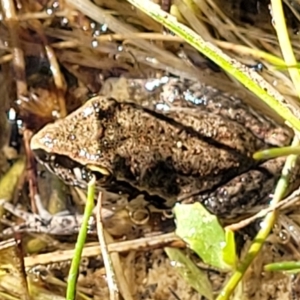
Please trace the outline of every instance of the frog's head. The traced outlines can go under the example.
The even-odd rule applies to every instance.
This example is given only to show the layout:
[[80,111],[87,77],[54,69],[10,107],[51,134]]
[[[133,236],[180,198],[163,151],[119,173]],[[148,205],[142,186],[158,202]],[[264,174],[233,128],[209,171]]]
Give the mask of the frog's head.
[[53,154],[48,153],[41,149],[35,149],[33,151],[36,157],[37,161],[43,165],[52,173],[56,175],[68,185],[77,186],[81,188],[86,188],[89,181],[92,179],[93,173],[90,169],[82,165],[63,155]]
[[48,168],[51,172],[56,174],[68,184],[85,187],[93,174],[99,179],[106,181],[111,175],[109,160],[105,159],[105,155],[101,148],[101,129],[102,127],[100,117],[107,117],[110,115],[105,115],[106,110],[110,110],[113,105],[112,101],[105,98],[95,97],[87,102],[80,108],[66,117],[44,127],[32,137],[30,145],[38,160]]

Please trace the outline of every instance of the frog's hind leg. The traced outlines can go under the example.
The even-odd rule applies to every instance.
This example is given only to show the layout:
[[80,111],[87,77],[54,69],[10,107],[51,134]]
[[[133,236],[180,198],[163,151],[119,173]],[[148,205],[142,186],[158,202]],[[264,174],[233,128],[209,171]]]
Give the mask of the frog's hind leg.
[[270,200],[276,183],[280,176],[282,168],[286,158],[277,158],[275,159],[269,160],[263,163],[256,168],[248,171],[234,178],[228,182],[208,193],[199,195],[194,197],[194,200],[199,201],[204,204],[205,207],[213,213],[222,218],[231,219],[243,214],[254,213],[258,211],[265,204]]

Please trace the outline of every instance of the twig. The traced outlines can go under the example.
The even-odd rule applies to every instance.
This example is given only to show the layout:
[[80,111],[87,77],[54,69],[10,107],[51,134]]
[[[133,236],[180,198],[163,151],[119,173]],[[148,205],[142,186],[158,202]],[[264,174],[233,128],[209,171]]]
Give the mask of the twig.
[[240,230],[241,228],[245,227],[257,219],[260,218],[264,217],[269,213],[279,209],[284,209],[289,206],[299,201],[300,192],[300,188],[297,189],[297,190],[293,192],[290,196],[276,204],[263,209],[254,215],[239,222],[226,226],[226,229],[234,231]]
[[[109,252],[116,252],[141,251],[145,251],[150,249],[161,248],[167,246],[184,248],[186,244],[173,233],[166,234],[155,236],[126,241],[112,243],[107,245]],[[72,259],[76,250],[73,249],[69,250],[61,250],[37,255],[33,256],[24,257],[26,269],[33,267],[37,265],[45,265],[54,263],[58,263]],[[91,245],[84,248],[82,253],[82,257],[92,257],[97,256],[101,254],[101,249],[99,249],[99,244],[95,245]]]
[[33,153],[30,149],[30,140],[32,136],[32,132],[28,130],[24,130],[23,135],[24,146],[26,155],[26,174],[29,186],[29,192],[31,207],[32,210],[35,214],[37,211],[36,204],[34,199],[35,197],[38,193],[37,183],[37,179],[35,171],[36,167],[35,162],[33,155]]
[[68,10],[63,10],[52,13],[54,14],[49,14],[45,11],[33,12],[29,12],[21,14],[18,17],[19,21],[25,21],[33,19],[35,20],[38,19],[50,19],[54,17],[67,17],[71,15],[72,16],[78,16],[78,13],[74,11],[71,11],[67,9]]

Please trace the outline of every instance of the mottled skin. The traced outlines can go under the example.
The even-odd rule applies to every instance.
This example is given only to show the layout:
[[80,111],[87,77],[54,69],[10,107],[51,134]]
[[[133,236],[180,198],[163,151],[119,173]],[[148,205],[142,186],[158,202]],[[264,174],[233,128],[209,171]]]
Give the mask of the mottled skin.
[[167,83],[158,85],[153,91],[136,91],[137,86],[140,90],[143,86],[132,81],[128,81],[130,88],[130,98],[124,101],[101,96],[90,99],[80,108],[65,118],[45,127],[32,138],[31,146],[50,169],[70,184],[86,187],[90,174],[87,169],[97,170],[98,185],[109,191],[127,193],[134,197],[141,193],[150,201],[159,207],[171,207],[177,200],[200,201],[217,215],[229,217],[241,213],[255,205],[266,200],[273,188],[283,165],[284,159],[274,159],[262,163],[252,160],[252,154],[256,151],[272,146],[287,145],[290,141],[290,133],[284,128],[279,126],[263,116],[258,114],[240,100],[228,96],[213,88],[198,83],[168,79]]

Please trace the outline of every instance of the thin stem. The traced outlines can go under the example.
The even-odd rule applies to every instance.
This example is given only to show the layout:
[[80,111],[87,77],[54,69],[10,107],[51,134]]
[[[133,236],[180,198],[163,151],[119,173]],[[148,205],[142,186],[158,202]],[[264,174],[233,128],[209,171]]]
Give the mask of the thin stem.
[[95,184],[95,177],[89,182],[88,186],[87,201],[85,207],[83,219],[82,224],[80,229],[75,247],[75,250],[70,269],[68,277],[68,282],[66,296],[66,300],[74,300],[76,295],[76,286],[81,258],[82,253],[86,239],[88,228],[89,219],[92,214],[94,206]]

